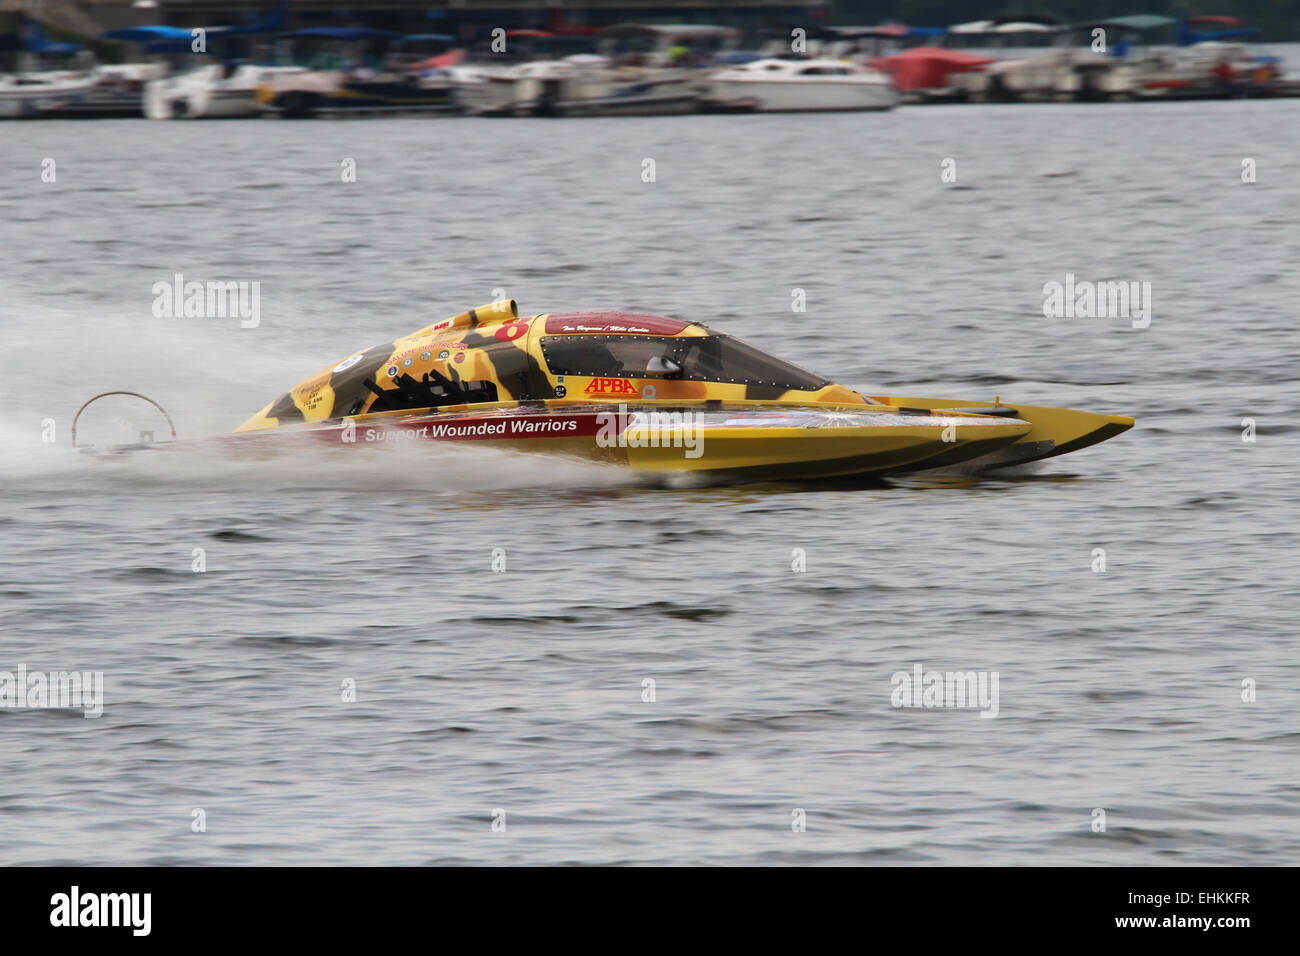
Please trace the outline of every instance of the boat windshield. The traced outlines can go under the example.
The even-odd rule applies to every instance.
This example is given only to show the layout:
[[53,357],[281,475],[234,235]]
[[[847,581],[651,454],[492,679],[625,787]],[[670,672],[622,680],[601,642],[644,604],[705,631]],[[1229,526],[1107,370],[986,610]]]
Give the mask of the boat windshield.
[[626,335],[543,336],[541,346],[548,365],[553,374],[609,377],[670,378],[686,380],[781,387],[787,389],[814,391],[831,384],[828,380],[773,357],[731,336],[661,337]]

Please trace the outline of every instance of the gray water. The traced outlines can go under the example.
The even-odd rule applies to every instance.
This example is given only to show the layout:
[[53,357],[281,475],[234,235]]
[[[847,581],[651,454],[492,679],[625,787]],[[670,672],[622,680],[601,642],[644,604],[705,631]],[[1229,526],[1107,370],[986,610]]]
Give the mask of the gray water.
[[[907,864],[1296,864],[1300,841],[1296,435],[1300,101],[905,108],[885,115],[696,117],[546,122],[403,118],[351,121],[11,123],[0,127],[0,354],[7,374],[0,395],[0,670],[102,670],[104,713],[0,708],[0,862],[100,864],[754,863]],[[98,459],[70,451],[67,426],[83,399],[112,387],[143,391],[170,409],[182,438],[227,431],[294,383],[355,351],[494,298],[501,289],[526,313],[618,307],[695,318],[865,391],[1065,405],[1138,417],[1134,431],[1026,474],[849,484],[648,488],[621,471],[462,447],[297,451],[233,459],[207,449]],[[152,285],[175,275],[261,282],[261,320],[154,318]],[[1044,282],[1078,279],[1151,282],[1152,320],[1043,318]],[[998,673],[999,711],[893,708],[892,674],[922,669]],[[1257,183],[1242,183],[1242,159],[1255,159]],[[957,183],[941,182],[943,159],[956,160]],[[792,312],[792,289],[806,291],[807,313]]]

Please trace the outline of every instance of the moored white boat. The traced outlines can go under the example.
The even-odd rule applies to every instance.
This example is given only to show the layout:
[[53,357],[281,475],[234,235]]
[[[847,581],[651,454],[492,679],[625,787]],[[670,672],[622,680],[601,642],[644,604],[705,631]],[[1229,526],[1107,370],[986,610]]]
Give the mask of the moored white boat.
[[121,64],[98,64],[92,75],[93,84],[88,92],[58,109],[59,116],[83,118],[138,117],[143,115],[144,90],[149,82],[166,76],[167,66],[164,62],[138,62]]
[[804,111],[889,110],[898,103],[898,95],[886,75],[876,70],[850,63],[827,59],[761,59],[717,72],[709,80],[709,100],[720,103],[752,100],[759,111]]
[[321,114],[354,114],[392,112],[446,113],[454,107],[451,82],[441,69],[410,69],[419,62],[417,48],[432,43],[445,48],[455,37],[427,34],[407,37],[390,31],[350,27],[314,27],[280,34],[280,40],[294,45],[293,58],[302,70],[271,72],[267,81],[261,84],[256,94],[262,110],[300,119]]
[[212,63],[147,83],[144,98],[144,114],[151,119],[200,118],[235,118],[259,116],[262,112],[258,97],[259,87],[270,82],[278,75],[291,72],[304,72],[303,68],[295,66],[279,66],[244,63]]
[[960,46],[964,51],[990,55],[995,61],[982,70],[963,74],[957,78],[967,96],[977,100],[1008,101],[1030,101],[1074,98],[1080,91],[1081,79],[1074,66],[1072,51],[1067,48],[1071,27],[1054,17],[1023,14],[955,25],[948,28],[948,46]]
[[12,118],[57,115],[58,111],[83,101],[93,90],[95,81],[93,74],[61,71],[37,71],[11,74],[0,74],[0,118]]
[[605,29],[595,40],[601,53],[581,53],[560,58],[521,63],[494,65],[490,58],[472,59],[449,70],[459,103],[469,112],[484,115],[541,116],[623,116],[666,115],[696,112],[707,89],[706,69],[721,51],[734,47],[739,33],[729,28],[700,25],[666,26],[620,25]]
[[274,9],[264,19],[245,25],[187,29],[159,25],[111,32],[106,37],[143,43],[148,52],[179,55],[182,61],[196,64],[168,75],[150,80],[144,87],[143,113],[150,119],[255,117],[262,113],[257,97],[258,88],[279,73],[302,70],[299,66],[271,65],[258,62],[257,46],[267,46],[257,37],[268,37],[282,29],[287,12],[287,0],[278,0]]
[[93,58],[77,44],[52,41],[45,36],[41,23],[23,14],[18,17],[16,31],[0,33],[0,117],[14,118],[50,115],[84,99],[94,87]]
[[449,69],[458,103],[469,112],[482,115],[545,116],[666,115],[695,112],[705,88],[696,72],[673,68],[642,67],[615,69],[605,56],[582,54],[558,60],[539,61],[496,69],[474,65]]
[[[547,96],[553,96],[562,84],[574,78],[582,67],[582,58],[570,63],[568,59],[576,54],[593,55],[596,49],[596,41],[591,35],[558,35],[536,30],[507,31],[504,47],[498,49],[493,43],[483,43],[463,52],[455,61],[441,64],[441,68],[452,84],[454,100],[459,107],[469,114],[493,116],[535,113],[537,91],[544,88]],[[529,79],[538,80],[536,91],[522,82]],[[600,64],[608,67],[608,61],[600,57]]]

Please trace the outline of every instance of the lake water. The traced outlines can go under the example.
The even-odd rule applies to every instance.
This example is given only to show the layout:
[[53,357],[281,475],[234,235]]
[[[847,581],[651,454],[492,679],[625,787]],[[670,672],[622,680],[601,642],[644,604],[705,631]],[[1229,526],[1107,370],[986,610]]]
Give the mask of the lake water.
[[[0,739],[10,770],[0,791],[0,863],[112,864],[740,863],[745,864],[1295,864],[1300,846],[1297,424],[1300,101],[907,108],[880,115],[691,117],[574,121],[427,119],[183,123],[49,121],[0,125],[0,349],[7,375],[0,397],[0,671],[102,670],[104,713],[0,708]],[[232,460],[210,450],[96,459],[68,449],[70,417],[88,396],[114,387],[142,392],[167,406],[183,438],[223,432],[329,362],[494,298],[501,290],[526,313],[616,307],[695,318],[864,391],[1057,404],[1138,417],[1134,431],[1021,476],[905,479],[883,484],[646,488],[622,472],[460,446],[290,453]],[[154,318],[152,285],[175,276],[261,282],[260,321]],[[1151,321],[1043,317],[1044,285],[1067,277],[1151,283]],[[892,675],[916,668],[998,674],[998,712],[892,707]]]

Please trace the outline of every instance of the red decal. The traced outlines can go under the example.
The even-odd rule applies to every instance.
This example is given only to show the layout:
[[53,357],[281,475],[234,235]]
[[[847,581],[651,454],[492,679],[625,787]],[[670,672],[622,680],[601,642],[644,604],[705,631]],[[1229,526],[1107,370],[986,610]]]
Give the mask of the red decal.
[[584,390],[585,393],[629,395],[635,396],[639,394],[633,382],[627,379],[601,378],[594,378]]
[[503,324],[496,330],[495,336],[498,340],[505,341],[511,341],[522,336],[527,332],[529,325],[528,320],[514,320]]

